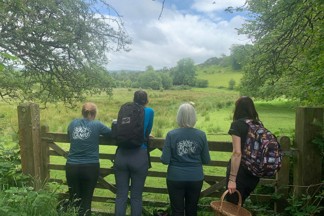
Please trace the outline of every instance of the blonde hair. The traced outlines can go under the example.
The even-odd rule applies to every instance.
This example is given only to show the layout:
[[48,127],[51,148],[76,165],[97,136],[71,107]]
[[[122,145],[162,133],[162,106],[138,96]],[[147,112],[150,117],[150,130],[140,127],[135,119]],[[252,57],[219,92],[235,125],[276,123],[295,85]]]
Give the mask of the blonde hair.
[[182,104],[181,104],[178,110],[177,117],[177,122],[180,127],[191,128],[193,128],[195,125],[197,120],[196,119],[196,113],[195,109],[193,105],[189,103],[184,103]]
[[82,109],[82,115],[84,118],[88,118],[95,117],[97,113],[97,108],[96,104],[95,104],[91,102],[85,102],[87,103],[83,104]]

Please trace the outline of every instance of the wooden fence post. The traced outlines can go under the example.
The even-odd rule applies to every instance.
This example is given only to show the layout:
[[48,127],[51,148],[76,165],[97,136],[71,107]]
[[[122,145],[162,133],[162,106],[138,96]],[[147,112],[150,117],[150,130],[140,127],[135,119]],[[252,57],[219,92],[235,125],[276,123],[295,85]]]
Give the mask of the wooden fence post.
[[322,128],[314,123],[323,124],[323,114],[324,108],[313,108],[301,107],[297,109],[296,115],[295,136],[295,145],[297,149],[297,159],[294,165],[294,172],[293,179],[295,187],[294,190],[294,195],[299,196],[305,192],[307,188],[309,193],[311,193],[309,186],[320,183],[321,179],[322,165],[321,167],[322,160],[321,155],[317,146],[312,142],[316,136],[320,135]]
[[[49,146],[46,140],[41,139],[41,165],[40,163],[41,171],[41,180],[44,181],[48,180],[50,177],[50,172],[49,165],[50,161],[49,150]],[[49,128],[47,125],[43,125],[42,127],[41,125],[41,138],[45,136],[43,135],[49,132]]]
[[288,152],[290,151],[290,141],[289,137],[285,136],[281,136],[283,137],[279,137],[279,142],[283,151],[284,155],[283,156],[282,165],[280,170],[277,174],[276,176],[277,182],[277,186],[275,187],[276,191],[277,194],[281,194],[283,197],[275,203],[275,212],[282,212],[287,205],[287,202],[285,201],[288,197],[288,192],[290,164],[290,156]]
[[39,105],[32,103],[26,103],[18,106],[18,113],[19,135],[19,143],[21,154],[22,170],[24,174],[32,176],[34,181],[34,187],[37,191],[41,186],[44,179],[41,177],[45,176],[41,173],[42,160],[41,156],[42,148],[40,137],[40,114]]

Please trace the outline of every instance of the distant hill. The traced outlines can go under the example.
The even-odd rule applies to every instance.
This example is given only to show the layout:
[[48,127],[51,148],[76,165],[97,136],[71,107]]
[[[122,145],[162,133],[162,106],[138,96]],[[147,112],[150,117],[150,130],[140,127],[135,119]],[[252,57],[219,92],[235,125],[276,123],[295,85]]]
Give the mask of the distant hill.
[[[208,59],[204,62],[200,64],[195,65],[196,69],[197,76],[196,78],[200,80],[208,80],[208,87],[213,88],[228,88],[230,80],[234,80],[236,88],[239,84],[243,73],[239,70],[232,70],[231,60],[229,56],[223,56],[219,58],[217,57],[213,57]],[[122,81],[128,79],[126,78],[128,75],[130,80],[134,79],[134,74],[143,72],[145,71],[127,70],[110,71],[110,74],[115,74],[114,78]],[[171,71],[173,68],[155,70],[162,73]]]
[[238,70],[234,70],[232,69],[228,59],[227,60],[227,57],[220,58],[214,57],[207,60],[203,63],[196,66],[197,78],[198,79],[208,80],[208,86],[212,88],[228,88],[230,80],[235,80],[235,84],[236,88],[239,84],[242,77],[242,71]]

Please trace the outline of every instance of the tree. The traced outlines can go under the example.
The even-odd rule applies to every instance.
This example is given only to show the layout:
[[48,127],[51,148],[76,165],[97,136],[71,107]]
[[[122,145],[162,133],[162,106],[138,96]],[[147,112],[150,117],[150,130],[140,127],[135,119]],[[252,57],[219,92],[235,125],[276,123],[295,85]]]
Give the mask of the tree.
[[[76,100],[80,100],[88,93],[93,93],[103,86],[110,93],[112,84],[111,80],[102,65],[107,63],[107,53],[123,49],[127,51],[127,46],[130,42],[124,30],[123,24],[116,12],[112,15],[103,15],[104,7],[110,11],[114,11],[112,7],[103,0],[50,0],[46,1],[40,0],[27,1],[23,0],[0,1],[0,52],[7,56],[0,55],[0,64],[4,65],[0,71],[0,96],[4,99],[18,99],[22,101],[29,101],[50,102],[63,101],[68,104]],[[14,56],[16,60],[8,59],[7,55]]]
[[170,89],[172,87],[172,83],[173,83],[172,79],[168,74],[164,73],[159,73],[160,76],[162,80],[162,87],[165,89]]
[[162,80],[160,76],[157,72],[155,72],[153,67],[152,66],[148,66],[146,69],[146,71],[142,73],[140,73],[139,78],[139,83],[140,87],[145,88],[150,88],[155,90],[159,90],[162,86]]
[[313,0],[302,0],[298,1],[292,0],[266,0],[262,1],[256,0],[249,0],[245,7],[252,15],[249,20],[239,32],[249,35],[253,42],[253,48],[250,56],[249,61],[245,67],[245,72],[241,85],[242,94],[265,98],[272,98],[284,95],[289,98],[297,98],[303,102],[316,105],[324,103],[324,75],[323,71],[324,65],[324,2]]
[[194,86],[195,84],[196,71],[195,67],[194,62],[191,58],[186,58],[179,60],[177,63],[177,65],[173,70],[171,74],[171,75],[173,78],[173,84],[176,85],[183,85]]
[[249,44],[244,44],[246,45],[233,45],[230,50],[231,50],[231,55],[230,55],[232,62],[232,69],[235,70],[241,70],[243,66],[247,63],[249,59],[248,58],[251,48],[252,50],[253,45]]

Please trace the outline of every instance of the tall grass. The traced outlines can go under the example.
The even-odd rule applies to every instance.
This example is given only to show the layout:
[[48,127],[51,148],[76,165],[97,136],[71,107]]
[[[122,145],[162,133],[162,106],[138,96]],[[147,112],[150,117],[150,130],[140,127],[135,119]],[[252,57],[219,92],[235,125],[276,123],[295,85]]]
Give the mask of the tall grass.
[[[228,140],[231,138],[226,135],[231,122],[235,101],[238,97],[238,92],[212,88],[204,89],[195,89],[178,91],[168,90],[161,91],[147,90],[149,97],[149,106],[153,108],[155,112],[155,117],[152,134],[156,137],[165,137],[167,132],[172,129],[177,127],[176,120],[177,109],[181,103],[190,101],[194,102],[198,117],[196,127],[205,131],[209,140]],[[295,111],[295,104],[284,100],[276,100],[274,101],[257,101],[255,102],[259,115],[265,126],[279,135],[292,133],[294,129]],[[88,96],[87,101],[91,101],[97,104],[99,112],[98,111],[97,119],[110,126],[113,119],[117,118],[119,107],[124,103],[132,100],[135,89],[130,91],[127,89],[114,89],[114,93],[112,97],[102,94],[103,95]],[[74,109],[65,107],[61,104],[50,104],[45,108],[41,110],[41,123],[49,126],[51,132],[65,132],[69,123],[72,119],[81,117],[81,107],[84,102],[79,102]],[[1,127],[7,132],[6,134],[14,133],[18,132],[17,104],[7,104],[0,101],[0,115],[3,116],[0,120]]]
[[[147,90],[149,97],[149,106],[153,108],[155,112],[155,116],[152,134],[156,137],[163,139],[168,131],[178,127],[176,123],[176,116],[178,107],[181,103],[191,101],[195,103],[198,121],[195,127],[206,132],[208,140],[219,141],[230,141],[230,137],[227,132],[231,123],[235,101],[239,96],[238,92],[224,89],[213,88],[184,90],[179,91],[171,90],[157,91],[151,90]],[[278,135],[291,135],[294,130],[295,114],[295,104],[291,102],[283,100],[276,100],[272,101],[257,101],[255,102],[259,115],[265,126]],[[112,120],[117,118],[118,111],[121,105],[126,102],[132,100],[135,89],[114,89],[113,96],[109,97],[104,94],[89,96],[86,100],[96,103],[98,107],[98,112],[97,119],[110,126]],[[74,109],[65,107],[61,104],[49,104],[47,108],[41,109],[41,124],[47,124],[51,132],[65,132],[69,123],[72,119],[81,117],[81,107],[84,102],[79,102]],[[17,105],[0,102],[0,128],[5,131],[7,135],[14,134],[18,131]],[[225,175],[225,168],[204,167],[205,174],[212,175]],[[158,185],[161,187],[166,187],[164,178],[157,178],[149,177],[145,184],[150,185]],[[152,194],[145,194],[144,199],[168,201],[168,195]],[[113,203],[94,203],[92,207],[113,211]],[[219,160],[228,160],[230,156],[228,153],[213,153],[211,158]],[[64,171],[51,171],[51,177],[61,179],[65,181],[65,175]],[[63,164],[66,162],[65,158],[53,156],[50,162],[58,164]],[[167,166],[160,164],[154,163],[152,170],[161,171],[166,171]],[[109,146],[101,146],[99,151],[113,153],[116,148]],[[110,192],[100,189],[96,189],[95,194],[99,196],[107,196]],[[101,160],[101,167],[111,167],[112,163],[106,160]],[[114,183],[114,175],[109,175],[105,179],[110,182]],[[160,156],[162,152],[155,150],[151,155]],[[64,149],[68,149],[68,144],[60,144]],[[63,187],[61,191],[67,191],[67,187]]]

